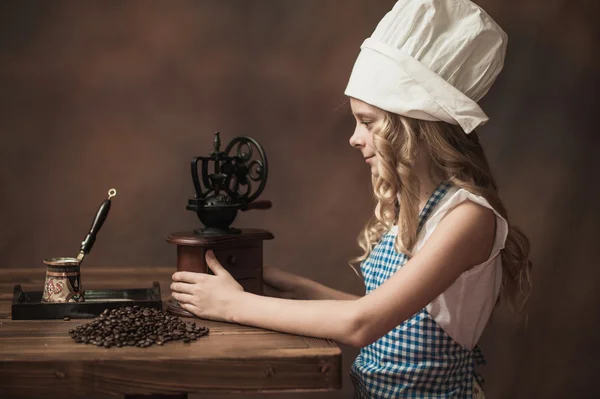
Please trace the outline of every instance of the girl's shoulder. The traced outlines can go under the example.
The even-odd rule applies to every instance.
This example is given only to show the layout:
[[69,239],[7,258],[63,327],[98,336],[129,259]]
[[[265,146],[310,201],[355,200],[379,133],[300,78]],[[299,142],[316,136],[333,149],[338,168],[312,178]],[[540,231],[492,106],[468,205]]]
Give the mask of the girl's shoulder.
[[452,186],[438,203],[431,213],[431,214],[427,221],[427,224],[437,223],[452,210],[461,204],[468,201],[484,208],[491,210],[499,221],[500,220],[503,224],[507,224],[506,220],[489,202],[486,198],[460,187]]
[[463,188],[452,186],[432,211],[429,217],[426,221],[415,245],[415,250],[419,250],[435,230],[438,225],[449,213],[460,205],[467,202],[489,210],[494,213],[496,224],[494,243],[490,255],[490,259],[496,256],[504,246],[508,232],[508,224],[506,220],[484,197],[471,192]]

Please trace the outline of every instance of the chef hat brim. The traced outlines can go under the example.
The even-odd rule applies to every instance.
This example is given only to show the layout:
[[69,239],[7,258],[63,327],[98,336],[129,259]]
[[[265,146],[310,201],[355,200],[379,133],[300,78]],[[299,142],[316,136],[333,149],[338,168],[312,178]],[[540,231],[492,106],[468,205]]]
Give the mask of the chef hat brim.
[[346,89],[345,94],[387,111],[412,118],[433,121],[442,121],[455,125],[460,125],[465,133],[469,133],[477,127],[486,123],[489,119],[478,104],[421,63],[402,51],[370,38],[365,40],[361,47],[361,51],[355,63]]

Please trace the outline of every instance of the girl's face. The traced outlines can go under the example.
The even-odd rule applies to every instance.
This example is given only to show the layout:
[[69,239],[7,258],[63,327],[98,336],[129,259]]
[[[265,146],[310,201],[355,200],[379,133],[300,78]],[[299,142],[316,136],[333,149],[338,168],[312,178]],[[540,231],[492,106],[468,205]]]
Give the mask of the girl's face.
[[354,98],[350,98],[350,104],[352,112],[356,120],[356,127],[349,141],[351,146],[360,150],[365,161],[371,168],[371,174],[378,177],[378,164],[379,160],[373,144],[373,130],[381,122],[384,117],[384,112],[380,109]]

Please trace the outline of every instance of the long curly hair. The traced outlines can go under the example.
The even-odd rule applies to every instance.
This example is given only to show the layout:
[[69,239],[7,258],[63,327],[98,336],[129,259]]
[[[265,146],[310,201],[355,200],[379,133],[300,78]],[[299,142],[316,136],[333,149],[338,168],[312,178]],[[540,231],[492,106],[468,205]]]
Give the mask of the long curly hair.
[[[409,256],[417,240],[418,212],[420,187],[418,177],[411,172],[419,151],[427,151],[431,160],[430,174],[477,195],[484,197],[497,212],[508,222],[507,211],[499,197],[497,186],[476,133],[465,134],[461,128],[447,123],[418,120],[385,111],[380,124],[373,129],[373,144],[379,158],[379,174],[371,179],[376,203],[374,214],[358,236],[358,243],[364,252],[349,262],[352,267],[365,260],[381,238],[394,224],[398,223],[398,233],[395,243],[396,250]],[[509,223],[509,231],[504,248],[501,252],[503,274],[499,302],[506,302],[513,311],[519,313],[523,310],[531,292],[530,275],[532,264],[529,259],[530,247],[529,240],[519,229]]]

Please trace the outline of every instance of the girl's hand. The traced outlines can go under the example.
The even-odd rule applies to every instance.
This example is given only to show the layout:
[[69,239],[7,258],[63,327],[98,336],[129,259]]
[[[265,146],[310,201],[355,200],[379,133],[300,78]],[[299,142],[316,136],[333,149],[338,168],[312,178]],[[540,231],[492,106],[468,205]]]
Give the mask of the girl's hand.
[[234,305],[235,299],[239,297],[244,291],[242,287],[223,267],[216,258],[212,250],[206,251],[206,261],[208,266],[214,275],[204,273],[186,272],[182,271],[174,273],[172,277],[173,281],[170,287],[172,291],[172,297],[178,301],[182,308],[190,312],[199,317],[221,321],[231,321],[230,311]]

